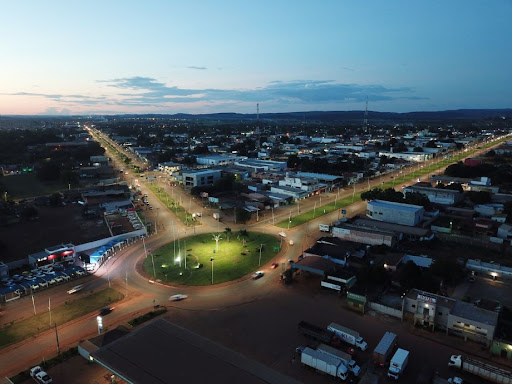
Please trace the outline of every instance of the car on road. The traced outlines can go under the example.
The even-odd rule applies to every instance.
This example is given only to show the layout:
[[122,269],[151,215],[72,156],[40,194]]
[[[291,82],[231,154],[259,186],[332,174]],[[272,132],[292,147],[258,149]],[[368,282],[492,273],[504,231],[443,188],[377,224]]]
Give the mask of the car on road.
[[277,263],[272,263],[271,266],[272,269],[274,269],[278,267],[280,265]]
[[72,294],[80,291],[84,288],[84,285],[78,285],[74,287],[67,291],[68,294]]
[[260,278],[264,276],[264,272],[262,271],[256,271],[251,277],[252,279],[256,279],[255,280]]
[[177,294],[170,296],[169,300],[172,301],[180,301],[186,299],[188,296],[184,294]]
[[113,307],[104,307],[106,308],[102,308],[98,313],[98,316],[105,316],[111,313],[114,309]]
[[475,282],[476,279],[474,275],[470,275],[468,278],[468,281],[471,283]]

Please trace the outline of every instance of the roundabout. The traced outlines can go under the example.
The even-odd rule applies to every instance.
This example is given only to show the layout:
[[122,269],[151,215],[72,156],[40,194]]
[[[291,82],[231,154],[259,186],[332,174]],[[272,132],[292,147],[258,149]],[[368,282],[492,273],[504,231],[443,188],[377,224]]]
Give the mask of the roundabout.
[[219,284],[239,279],[250,274],[274,258],[280,252],[280,239],[267,234],[242,230],[234,232],[228,229],[223,233],[207,233],[178,239],[151,251],[147,250],[143,263],[143,269],[146,275],[157,281],[186,286],[207,286]]

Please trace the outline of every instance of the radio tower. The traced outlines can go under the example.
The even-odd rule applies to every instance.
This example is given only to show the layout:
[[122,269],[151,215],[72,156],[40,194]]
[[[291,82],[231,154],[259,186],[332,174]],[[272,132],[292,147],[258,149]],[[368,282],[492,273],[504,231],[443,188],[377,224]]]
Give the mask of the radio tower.
[[363,126],[364,132],[368,133],[368,96],[366,99],[366,107],[364,115]]
[[257,120],[259,123],[259,103],[257,103]]

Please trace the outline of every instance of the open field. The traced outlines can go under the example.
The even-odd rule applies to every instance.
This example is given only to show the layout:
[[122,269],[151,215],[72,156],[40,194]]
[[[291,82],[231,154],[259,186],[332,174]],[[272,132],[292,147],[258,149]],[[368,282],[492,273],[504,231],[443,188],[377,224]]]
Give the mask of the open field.
[[[247,237],[243,237],[236,231],[229,236],[231,240],[227,241],[226,233],[222,233],[217,252],[213,233],[188,237],[182,240],[170,243],[152,252],[143,262],[144,269],[152,278],[183,285],[196,286],[212,285],[212,264],[213,266],[213,285],[237,279],[254,271],[272,259],[279,251],[280,239],[264,234],[249,232]],[[261,251],[261,263],[260,260],[260,244],[264,244]],[[186,253],[186,266],[184,254]],[[209,260],[213,257],[214,261]]]
[[[76,299],[65,303],[65,305],[56,307],[51,309],[51,323],[60,325],[77,318],[98,310],[103,307],[123,299],[124,297],[121,293],[111,288],[109,288],[96,292],[86,296],[81,297],[77,294],[69,299]],[[15,343],[50,329],[50,315],[49,310],[34,316],[6,326],[0,330],[0,347],[11,343]]]
[[38,179],[36,175],[32,173],[33,174],[11,175],[2,177],[1,182],[5,187],[9,197],[14,200],[16,200],[50,194],[67,188],[67,186],[59,182],[50,183],[48,182],[43,183]]

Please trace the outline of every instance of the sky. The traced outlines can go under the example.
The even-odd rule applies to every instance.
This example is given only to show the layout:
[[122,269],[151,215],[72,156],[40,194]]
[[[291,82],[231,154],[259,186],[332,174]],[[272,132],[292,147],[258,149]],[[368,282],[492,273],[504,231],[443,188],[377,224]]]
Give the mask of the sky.
[[224,112],[255,113],[258,102],[260,113],[363,110],[368,98],[368,110],[393,112],[430,111],[467,108],[512,108],[512,0],[436,0],[422,1],[400,0],[318,0],[263,0],[257,1],[199,0],[133,1],[129,0],[87,1],[26,0],[2,2],[0,32],[0,115],[100,115],[134,113],[211,113]]

